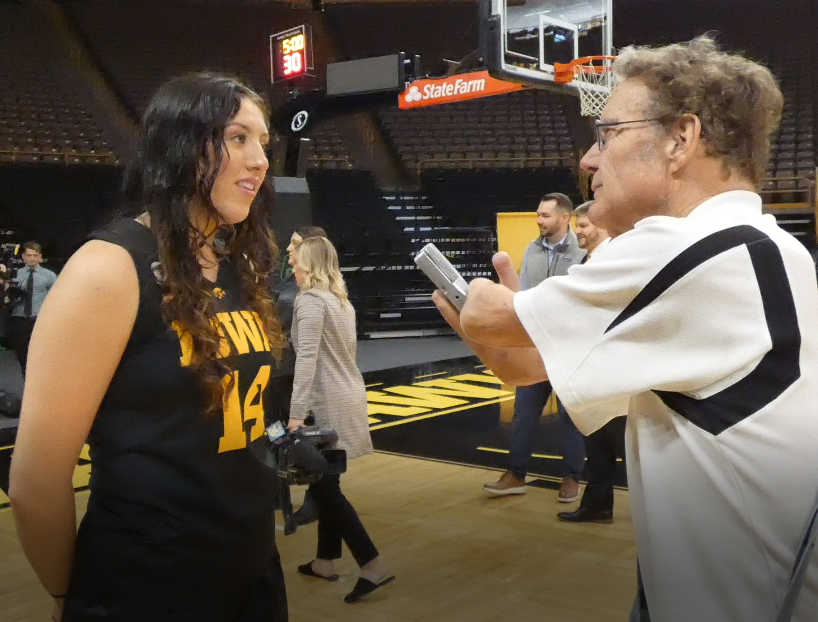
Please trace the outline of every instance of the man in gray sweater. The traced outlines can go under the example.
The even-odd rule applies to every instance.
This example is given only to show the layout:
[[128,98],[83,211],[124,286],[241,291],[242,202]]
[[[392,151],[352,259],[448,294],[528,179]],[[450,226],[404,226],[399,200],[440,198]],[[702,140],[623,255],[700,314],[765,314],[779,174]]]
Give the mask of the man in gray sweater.
[[[521,289],[532,289],[548,277],[566,275],[570,266],[582,262],[587,252],[578,247],[577,238],[570,228],[570,219],[573,208],[571,200],[563,193],[550,193],[541,198],[537,211],[537,222],[541,236],[529,244],[525,251],[520,272]],[[510,439],[509,468],[497,482],[484,485],[483,490],[493,496],[524,494],[526,490],[525,479],[542,413],[552,391],[550,383],[546,381],[529,386],[517,387]],[[574,501],[579,497],[579,480],[584,467],[585,452],[583,438],[558,400],[558,410],[563,429],[563,456],[561,464],[562,483],[558,495],[558,501],[567,503]]]

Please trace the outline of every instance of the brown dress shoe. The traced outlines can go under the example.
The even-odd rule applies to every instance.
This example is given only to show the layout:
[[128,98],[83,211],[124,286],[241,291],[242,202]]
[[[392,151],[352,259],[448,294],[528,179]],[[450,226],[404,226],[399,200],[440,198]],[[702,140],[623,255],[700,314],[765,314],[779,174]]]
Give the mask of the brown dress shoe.
[[525,494],[527,490],[525,480],[521,480],[517,478],[507,470],[497,482],[484,485],[482,490],[493,496],[518,495]]
[[565,477],[563,480],[558,493],[558,501],[562,503],[570,503],[576,501],[580,496],[580,490],[578,482],[569,477]]

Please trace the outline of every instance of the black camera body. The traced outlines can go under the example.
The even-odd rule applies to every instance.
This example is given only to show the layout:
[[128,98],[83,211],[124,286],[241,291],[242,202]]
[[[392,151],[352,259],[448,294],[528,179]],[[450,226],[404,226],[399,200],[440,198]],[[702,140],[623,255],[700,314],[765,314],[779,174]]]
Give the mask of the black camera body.
[[276,471],[279,479],[279,505],[284,518],[284,534],[289,535],[297,531],[297,525],[294,519],[290,493],[290,485],[308,485],[320,480],[322,476],[330,474],[339,475],[346,472],[346,451],[334,448],[338,441],[338,434],[334,429],[315,426],[303,427],[292,433],[286,432],[281,422],[267,428],[267,436],[270,441],[265,462],[268,466]]
[[26,291],[22,288],[18,286],[11,276],[8,276],[7,279],[9,282],[9,286],[5,293],[9,299],[11,303],[17,302],[25,297]]
[[301,428],[293,433],[288,433],[271,441],[270,451],[272,456],[272,467],[276,469],[279,477],[289,485],[307,485],[319,480],[324,474],[343,474],[346,470],[346,451],[334,448],[339,438],[334,429],[310,426]]

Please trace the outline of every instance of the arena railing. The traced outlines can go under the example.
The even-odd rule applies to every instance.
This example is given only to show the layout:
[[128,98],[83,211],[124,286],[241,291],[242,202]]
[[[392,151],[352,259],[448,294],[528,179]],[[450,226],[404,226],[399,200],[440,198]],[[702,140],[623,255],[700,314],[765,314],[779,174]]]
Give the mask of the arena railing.
[[762,179],[762,190],[758,191],[762,197],[765,208],[778,209],[801,209],[816,210],[816,190],[815,175],[818,175],[818,168],[812,178],[806,175],[779,176]]
[[816,192],[816,178],[818,178],[818,167],[811,178],[807,175],[772,177],[763,180],[764,187],[759,193],[762,197],[764,209],[773,214],[780,225],[790,232],[810,249],[814,249],[818,244],[818,196]]
[[533,163],[545,165],[552,163],[568,168],[574,171],[578,171],[578,161],[575,157],[560,155],[553,156],[527,157],[458,158],[432,159],[425,159],[417,161],[416,170],[418,180],[426,168],[441,168],[441,164],[447,167],[453,164],[460,168],[466,168],[470,169],[479,168],[478,163],[485,163],[504,168],[537,168]]
[[[70,165],[79,164],[117,164],[119,161],[115,154],[109,153],[102,154],[87,152],[47,152],[31,150],[16,150],[0,150],[0,162],[23,163],[31,163],[60,164]],[[26,159],[26,158],[42,158],[38,160]],[[78,162],[74,160],[81,160]]]

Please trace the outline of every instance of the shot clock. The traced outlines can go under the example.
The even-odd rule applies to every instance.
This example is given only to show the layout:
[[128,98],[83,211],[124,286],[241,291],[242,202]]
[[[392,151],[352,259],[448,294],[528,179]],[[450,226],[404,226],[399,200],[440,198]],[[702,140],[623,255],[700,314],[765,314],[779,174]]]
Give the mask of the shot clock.
[[271,72],[271,79],[272,83],[289,80],[303,76],[313,68],[312,34],[310,25],[302,25],[270,36]]

